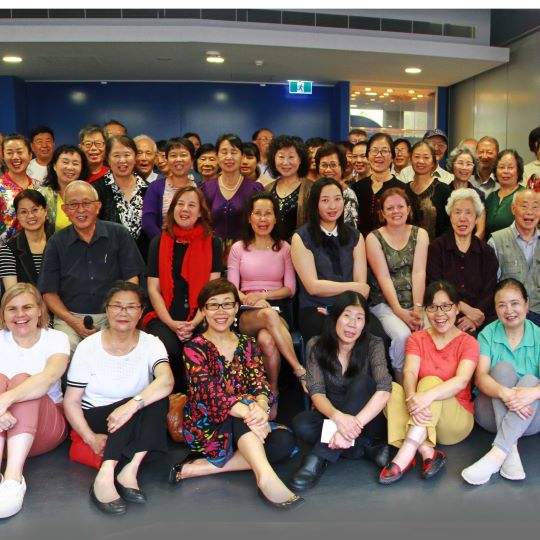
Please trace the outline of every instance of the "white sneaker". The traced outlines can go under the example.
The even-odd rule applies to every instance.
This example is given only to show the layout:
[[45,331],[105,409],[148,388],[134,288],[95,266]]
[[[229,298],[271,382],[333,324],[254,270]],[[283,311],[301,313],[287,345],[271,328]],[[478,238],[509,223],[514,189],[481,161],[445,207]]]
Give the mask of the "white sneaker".
[[500,474],[503,478],[516,481],[523,480],[527,477],[521,461],[520,456],[518,451],[512,451],[507,457],[502,466],[500,470]]
[[11,480],[4,480],[0,485],[0,518],[6,518],[14,515],[20,511],[22,507],[24,498],[26,491],[26,484],[23,476],[21,483]]

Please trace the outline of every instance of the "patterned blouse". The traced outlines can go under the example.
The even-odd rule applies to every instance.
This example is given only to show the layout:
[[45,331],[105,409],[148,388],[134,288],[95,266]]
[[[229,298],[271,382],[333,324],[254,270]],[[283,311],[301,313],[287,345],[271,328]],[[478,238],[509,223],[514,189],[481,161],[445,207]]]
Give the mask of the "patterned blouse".
[[301,184],[300,184],[290,193],[284,197],[280,197],[276,190],[277,183],[276,181],[270,193],[275,197],[278,202],[281,218],[281,232],[283,238],[290,242],[292,235],[296,229],[298,208],[299,195]]
[[[0,179],[0,244],[4,244],[22,229],[17,219],[13,202],[16,196],[24,189],[11,179],[8,172]],[[34,187],[32,178],[29,183],[26,189],[33,189]]]
[[229,411],[236,403],[253,401],[257,395],[272,396],[267,382],[260,351],[253,339],[245,335],[238,335],[239,341],[231,362],[224,358],[213,343],[200,334],[184,346],[183,358],[188,378],[188,396],[184,411],[183,426],[184,436],[187,443],[193,450],[204,454],[207,460],[221,468],[233,455],[232,418]]

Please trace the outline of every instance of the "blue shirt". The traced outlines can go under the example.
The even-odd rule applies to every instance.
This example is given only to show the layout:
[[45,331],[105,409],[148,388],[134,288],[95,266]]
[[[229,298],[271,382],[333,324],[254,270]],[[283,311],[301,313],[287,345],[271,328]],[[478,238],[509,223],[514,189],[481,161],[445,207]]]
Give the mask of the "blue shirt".
[[480,354],[489,357],[491,362],[490,366],[493,367],[498,363],[504,361],[512,364],[520,378],[528,374],[533,375],[540,378],[539,368],[540,354],[540,328],[530,321],[525,319],[525,330],[523,338],[517,347],[512,351],[508,341],[504,327],[500,321],[496,320],[484,328],[477,337],[480,344]]

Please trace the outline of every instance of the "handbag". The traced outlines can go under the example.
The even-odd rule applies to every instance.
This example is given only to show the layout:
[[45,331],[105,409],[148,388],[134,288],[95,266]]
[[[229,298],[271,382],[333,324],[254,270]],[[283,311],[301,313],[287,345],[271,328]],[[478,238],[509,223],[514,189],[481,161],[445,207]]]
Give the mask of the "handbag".
[[87,445],[79,434],[75,430],[71,430],[70,436],[71,440],[71,443],[69,451],[69,458],[73,461],[98,469],[99,469],[103,461],[103,457],[94,453],[90,446]]
[[166,418],[168,431],[172,439],[176,442],[185,442],[183,434],[183,417],[184,407],[186,403],[187,397],[185,394],[179,393],[169,395],[169,410]]

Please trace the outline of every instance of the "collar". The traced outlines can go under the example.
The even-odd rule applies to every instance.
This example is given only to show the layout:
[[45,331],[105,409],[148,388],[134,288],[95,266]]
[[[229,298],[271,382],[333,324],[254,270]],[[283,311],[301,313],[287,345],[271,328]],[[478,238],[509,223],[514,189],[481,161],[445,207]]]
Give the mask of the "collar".
[[478,253],[482,253],[481,247],[480,240],[472,233],[471,243],[467,252],[465,253],[461,252],[457,246],[454,233],[452,230],[442,236],[443,245],[446,251],[454,251],[461,255],[465,255],[473,252]]
[[[94,234],[90,242],[91,245],[99,238],[103,237],[107,238],[109,237],[109,233],[105,224],[100,219],[96,219],[96,225],[95,229]],[[73,224],[66,228],[66,234],[67,238],[66,240],[66,244],[73,244],[78,241],[82,241],[75,228]]]
[[537,240],[540,235],[540,233],[537,227],[534,235],[530,240],[526,240],[520,235],[519,231],[516,226],[515,221],[510,225],[510,228],[516,239],[519,238],[525,242],[528,243]]
[[320,225],[321,230],[325,236],[332,237],[338,237],[338,229],[337,224],[336,226],[332,231],[328,231],[321,226]]
[[[514,352],[523,347],[535,347],[534,330],[534,324],[531,320],[526,319],[524,323],[525,325],[523,338],[514,351]],[[498,319],[492,324],[495,324],[495,327],[493,335],[493,341],[501,344],[508,348],[510,351],[510,347],[508,343],[508,339],[503,325]]]

